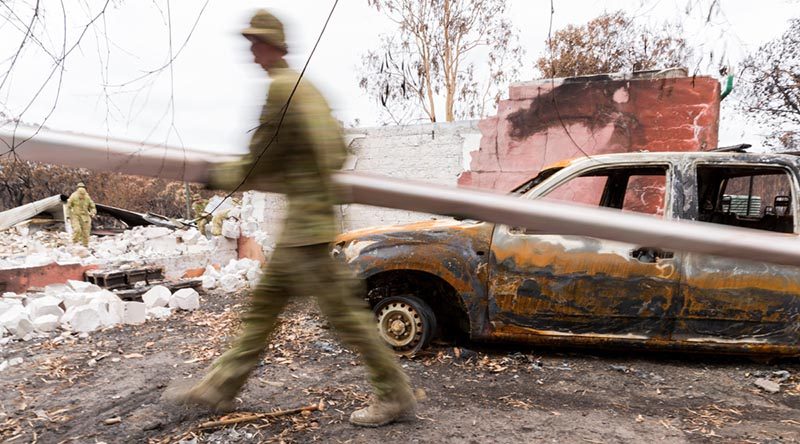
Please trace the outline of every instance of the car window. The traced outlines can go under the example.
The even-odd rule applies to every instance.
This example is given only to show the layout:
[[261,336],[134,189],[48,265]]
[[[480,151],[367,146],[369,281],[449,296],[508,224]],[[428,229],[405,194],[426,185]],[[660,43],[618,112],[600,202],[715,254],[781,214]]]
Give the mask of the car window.
[[649,166],[645,167],[619,167],[596,170],[568,179],[546,194],[543,199],[587,205],[620,209],[625,211],[662,216],[664,213],[666,197],[666,180],[667,166]]
[[737,167],[713,165],[700,165],[697,170],[698,184],[699,220],[712,223],[786,233],[794,232],[794,214],[792,190],[792,182],[788,172],[780,167]]
[[521,195],[525,194],[536,187],[554,174],[563,168],[558,167],[554,167],[542,171],[535,177],[525,182],[521,185],[511,191],[511,194]]

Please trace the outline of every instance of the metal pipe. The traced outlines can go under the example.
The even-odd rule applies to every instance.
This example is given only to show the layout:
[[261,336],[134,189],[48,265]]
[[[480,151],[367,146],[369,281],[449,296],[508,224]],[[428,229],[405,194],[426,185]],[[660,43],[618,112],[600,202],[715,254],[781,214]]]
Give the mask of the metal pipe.
[[[334,174],[334,180],[342,189],[344,202],[355,203],[462,217],[505,224],[544,234],[580,235],[629,243],[642,247],[657,247],[672,250],[740,258],[755,261],[800,266],[800,238],[794,234],[772,233],[757,230],[722,226],[708,223],[668,220],[613,210],[526,199],[494,193],[395,179],[368,174],[347,172]],[[16,155],[22,159],[107,171],[205,183],[208,177],[208,169],[214,163],[227,161],[233,158],[199,151],[147,146],[120,141],[64,139],[37,136],[18,149]],[[0,133],[0,139],[8,139]]]

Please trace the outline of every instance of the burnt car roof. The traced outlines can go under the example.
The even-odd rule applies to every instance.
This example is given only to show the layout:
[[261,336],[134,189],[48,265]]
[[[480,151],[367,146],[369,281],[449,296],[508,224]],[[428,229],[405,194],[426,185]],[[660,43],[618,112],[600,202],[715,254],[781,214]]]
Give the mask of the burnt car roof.
[[673,163],[681,161],[704,160],[728,160],[740,162],[767,163],[771,162],[800,164],[800,156],[797,152],[774,153],[731,152],[680,152],[640,152],[604,154],[579,157],[551,165],[544,169],[572,166],[587,163],[594,163],[599,164],[624,162],[656,162],[660,161]]

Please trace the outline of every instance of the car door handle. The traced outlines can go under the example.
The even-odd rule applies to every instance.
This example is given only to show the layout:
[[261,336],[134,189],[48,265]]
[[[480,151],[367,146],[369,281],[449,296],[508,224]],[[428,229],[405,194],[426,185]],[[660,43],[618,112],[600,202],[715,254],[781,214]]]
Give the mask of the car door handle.
[[674,252],[668,251],[653,247],[641,247],[631,251],[630,256],[638,261],[646,263],[655,263],[659,259],[669,259],[674,257]]

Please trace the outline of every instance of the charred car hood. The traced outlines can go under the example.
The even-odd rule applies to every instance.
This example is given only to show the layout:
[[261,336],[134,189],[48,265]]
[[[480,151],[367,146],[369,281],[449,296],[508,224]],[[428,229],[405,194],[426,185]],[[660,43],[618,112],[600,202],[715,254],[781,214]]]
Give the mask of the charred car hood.
[[336,237],[335,244],[340,244],[359,240],[376,239],[384,237],[415,237],[420,234],[426,233],[429,235],[433,235],[445,233],[450,233],[454,234],[469,231],[479,230],[483,225],[493,225],[482,222],[470,221],[442,220],[432,220],[399,225],[392,225],[371,227],[355,230],[345,232]]
[[334,244],[336,249],[343,253],[346,260],[352,260],[369,250],[376,248],[396,247],[402,245],[434,244],[455,246],[461,249],[476,251],[488,249],[491,234],[494,225],[486,222],[443,220],[434,220],[402,225],[386,226],[367,228],[346,232],[338,236]]

